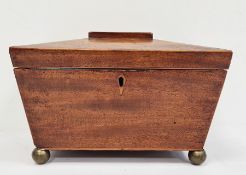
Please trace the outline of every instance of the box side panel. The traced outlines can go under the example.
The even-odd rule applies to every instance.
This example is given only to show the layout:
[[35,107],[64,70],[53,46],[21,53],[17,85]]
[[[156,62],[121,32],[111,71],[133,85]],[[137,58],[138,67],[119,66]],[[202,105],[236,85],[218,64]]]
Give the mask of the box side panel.
[[[110,70],[106,71],[100,70],[44,70],[22,69],[15,69],[15,73],[35,145],[41,148],[45,148],[53,150],[194,150],[203,148],[208,131],[220,94],[226,74],[225,70],[164,70],[130,71]],[[119,88],[119,76],[124,76],[123,95],[121,88]]]

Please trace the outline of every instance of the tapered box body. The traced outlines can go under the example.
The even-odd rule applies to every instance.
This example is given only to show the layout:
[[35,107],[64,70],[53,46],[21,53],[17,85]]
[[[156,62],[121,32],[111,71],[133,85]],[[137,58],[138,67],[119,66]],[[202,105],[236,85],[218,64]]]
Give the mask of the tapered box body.
[[203,148],[230,63],[232,52],[228,50],[189,45],[158,40],[154,40],[151,33],[116,33],[90,32],[89,38],[78,40],[23,46],[10,47],[10,53],[16,78],[32,135],[33,141],[36,147],[51,150],[199,150]]

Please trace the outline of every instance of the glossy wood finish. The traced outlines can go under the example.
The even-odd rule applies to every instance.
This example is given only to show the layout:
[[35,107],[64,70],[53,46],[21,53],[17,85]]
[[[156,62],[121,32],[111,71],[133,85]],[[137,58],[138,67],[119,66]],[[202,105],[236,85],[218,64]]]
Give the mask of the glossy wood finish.
[[[32,134],[34,143],[38,147],[53,150],[201,150],[203,147],[226,74],[226,70],[112,70],[110,69],[106,70],[98,69],[94,70],[84,69],[45,70],[25,69],[15,69],[15,73],[21,95]],[[120,95],[118,80],[119,75],[124,75],[126,80],[124,86],[124,90],[122,95]]]
[[39,67],[51,67],[94,68],[125,68],[148,69],[158,68],[171,69],[228,69],[231,61],[232,52],[228,50],[213,48],[197,46],[171,42],[158,40],[152,40],[152,36],[151,33],[103,33],[94,32],[89,34],[90,39],[85,39],[48,43],[32,45],[10,47],[10,53],[14,67],[32,68]]

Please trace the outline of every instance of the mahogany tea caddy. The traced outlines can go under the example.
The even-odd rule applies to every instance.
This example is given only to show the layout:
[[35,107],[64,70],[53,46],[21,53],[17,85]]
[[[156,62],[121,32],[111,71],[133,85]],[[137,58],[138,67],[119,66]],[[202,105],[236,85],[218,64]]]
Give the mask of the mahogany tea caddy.
[[16,78],[34,143],[36,147],[33,152],[33,158],[39,165],[47,162],[50,156],[50,150],[129,150],[133,151],[154,150],[160,151],[164,150],[171,151],[176,150],[189,151],[189,158],[192,164],[200,164],[206,159],[206,154],[203,148],[214,113],[230,63],[233,51],[228,50],[190,45],[159,40],[154,40],[152,33],[89,32],[89,38],[59,42],[10,47],[10,53]]

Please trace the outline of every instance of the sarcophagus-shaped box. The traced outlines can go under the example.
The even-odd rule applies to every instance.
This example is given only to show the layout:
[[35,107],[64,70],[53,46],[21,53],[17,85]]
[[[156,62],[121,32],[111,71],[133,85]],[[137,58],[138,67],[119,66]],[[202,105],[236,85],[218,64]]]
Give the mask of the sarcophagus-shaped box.
[[49,157],[49,150],[188,150],[190,160],[195,164],[201,164],[205,159],[206,155],[203,148],[210,125],[230,63],[232,52],[227,50],[176,43],[158,40],[154,40],[151,33],[120,33],[90,32],[88,38],[68,41],[22,46],[9,47],[15,74],[33,139],[36,148],[33,153],[34,160],[38,163],[45,163]]

